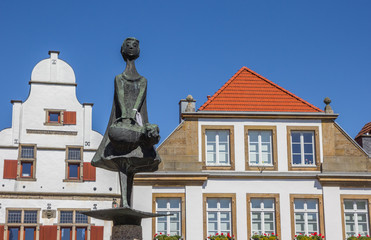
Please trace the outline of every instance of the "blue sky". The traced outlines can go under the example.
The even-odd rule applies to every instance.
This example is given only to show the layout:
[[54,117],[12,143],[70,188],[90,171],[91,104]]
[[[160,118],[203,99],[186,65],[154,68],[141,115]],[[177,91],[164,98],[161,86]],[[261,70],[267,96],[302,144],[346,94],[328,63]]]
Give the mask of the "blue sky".
[[105,130],[111,108],[114,76],[122,72],[124,68],[124,62],[120,54],[120,47],[125,37],[134,36],[140,40],[141,56],[137,61],[137,71],[148,79],[148,103],[150,122],[160,125],[162,140],[178,125],[178,101],[189,94],[193,95],[199,108],[206,100],[206,96],[214,94],[241,66],[246,66],[319,108],[324,109],[323,99],[328,96],[332,99],[332,107],[339,116],[337,121],[353,138],[364,124],[371,121],[370,101],[371,37],[371,0],[334,0],[330,1],[316,0],[265,0],[181,1],[177,0],[97,1],[0,1],[0,71],[1,75],[0,102],[1,115],[0,129],[11,126],[11,99],[26,100],[29,89],[28,83],[33,68],[40,60],[48,58],[48,50],[60,50],[60,57],[74,68],[78,85],[77,95],[80,102],[93,102],[93,128],[101,133]]

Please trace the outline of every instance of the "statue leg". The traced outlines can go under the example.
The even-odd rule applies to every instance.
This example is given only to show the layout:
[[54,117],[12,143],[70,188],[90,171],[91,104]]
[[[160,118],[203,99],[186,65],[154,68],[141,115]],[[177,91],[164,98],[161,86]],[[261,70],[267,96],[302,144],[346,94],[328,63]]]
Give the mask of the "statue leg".
[[128,180],[127,174],[123,172],[119,171],[120,184],[121,190],[121,198],[120,207],[130,207],[128,201],[128,194],[127,196],[128,191],[127,178]]

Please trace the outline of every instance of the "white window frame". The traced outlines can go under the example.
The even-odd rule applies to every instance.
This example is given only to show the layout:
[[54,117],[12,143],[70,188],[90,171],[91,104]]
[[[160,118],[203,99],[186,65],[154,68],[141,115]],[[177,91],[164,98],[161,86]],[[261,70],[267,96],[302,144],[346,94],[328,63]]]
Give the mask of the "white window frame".
[[[276,216],[275,212],[276,208],[275,203],[275,198],[257,198],[253,197],[250,201],[250,209],[251,229],[251,235],[260,234],[267,234],[276,233]],[[265,231],[265,219],[264,217],[265,213],[273,213],[273,230],[271,233],[270,231],[268,232]],[[261,225],[261,232],[254,232],[253,229],[253,214],[256,213],[260,213]],[[263,202],[268,199],[273,201],[273,208],[265,208]],[[253,200],[257,200],[260,201],[260,208],[253,208],[252,202]]]
[[[179,220],[178,218],[179,224],[179,228],[177,233],[176,234],[172,234],[171,231],[171,222],[172,224],[171,217],[174,215],[170,215],[166,216],[166,223],[167,227],[166,232],[159,231],[158,228],[158,218],[156,218],[156,227],[155,231],[158,235],[160,233],[168,235],[178,235],[181,236],[182,234],[182,198],[178,197],[157,197],[156,200],[156,213],[161,212],[168,214],[178,213],[179,215]],[[166,208],[160,208],[159,209],[157,200],[161,199],[167,199]],[[179,208],[171,208],[170,205],[170,200],[173,199],[177,199],[179,202]]]
[[[206,146],[205,150],[206,158],[205,160],[206,166],[231,166],[231,162],[230,135],[230,130],[224,129],[206,129],[205,132],[205,146]],[[227,132],[227,146],[228,162],[226,163],[220,163],[219,156],[219,147],[220,143],[219,138],[219,132]],[[215,163],[210,163],[208,160],[208,149],[207,151],[208,143],[208,137],[207,133],[209,132],[216,132],[215,147],[215,155],[216,155],[215,159]]]
[[[225,234],[230,233],[228,234],[232,235],[233,227],[232,223],[233,225],[232,217],[233,219],[232,212],[232,199],[227,197],[213,198],[215,197],[207,197],[206,202],[206,217],[207,223],[206,221],[207,231],[207,236],[208,236],[213,233],[210,233],[209,230],[209,222],[208,213],[217,213],[217,233],[221,234],[221,233]],[[229,214],[229,223],[230,229],[226,231],[222,231],[221,228],[221,212],[228,212]],[[230,201],[229,208],[221,208],[220,205],[220,201],[223,199],[227,199]],[[208,201],[212,199],[216,199],[217,201],[217,208],[209,208],[209,203]]]
[[[273,166],[273,150],[272,152],[273,144],[272,137],[273,133],[272,130],[249,130],[248,133],[248,137],[249,161],[249,165],[252,166]],[[263,132],[269,132],[270,134],[270,143],[269,141],[270,147],[270,153],[269,151],[270,156],[269,163],[263,163],[262,156],[262,146],[261,133]],[[254,142],[254,143],[258,143],[258,156],[259,162],[257,163],[252,163],[251,160],[252,159],[250,154],[251,152],[251,144],[250,146],[251,141],[250,136],[251,132],[258,132],[258,142]]]
[[[320,222],[319,216],[320,218],[319,211],[319,200],[317,199],[307,199],[298,198],[294,199],[294,207],[293,205],[294,213],[294,220],[295,234],[299,234],[296,228],[296,219],[295,217],[296,213],[303,213],[304,215],[304,234],[308,234],[307,235],[313,233],[308,231],[308,214],[311,213],[311,214],[314,213],[316,214],[317,223],[316,221],[317,227],[317,231],[314,231],[318,233],[320,232],[320,225],[319,220]],[[308,209],[307,206],[307,201],[311,201],[309,200],[315,200],[316,202],[316,209]],[[304,200],[304,209],[296,209],[295,206],[296,206],[295,201],[297,201],[298,200]]]
[[[366,219],[367,233],[365,234],[370,234],[369,223],[368,201],[369,200],[353,199],[344,199],[343,207],[344,211],[344,225],[345,229],[344,230],[347,237],[356,236],[359,234],[358,223],[358,214],[366,214]],[[346,231],[346,222],[347,224],[346,218],[346,214],[353,214],[354,220],[355,231],[354,235],[352,234],[347,235],[349,234]],[[345,207],[345,203],[349,201],[353,203],[353,209],[346,209]],[[364,202],[365,205],[365,209],[357,209],[357,202]]]
[[[316,146],[315,137],[315,131],[310,131],[292,130],[290,134],[291,152],[291,161],[292,166],[299,166],[304,167],[308,166],[311,167],[316,166],[316,152],[315,144]],[[312,147],[313,163],[311,164],[306,164],[305,162],[304,143],[304,138],[303,133],[311,133],[312,135]],[[294,133],[299,133],[300,135],[300,150],[301,160],[301,164],[294,164],[294,156],[293,147],[292,134]]]

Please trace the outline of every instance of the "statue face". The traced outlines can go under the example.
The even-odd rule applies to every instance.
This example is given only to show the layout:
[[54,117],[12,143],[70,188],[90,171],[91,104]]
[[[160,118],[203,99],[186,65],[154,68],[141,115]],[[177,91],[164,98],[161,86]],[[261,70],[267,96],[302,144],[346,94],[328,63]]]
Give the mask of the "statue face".
[[139,57],[139,53],[140,49],[139,48],[139,44],[136,40],[128,39],[126,41],[125,39],[123,46],[123,50],[122,54],[124,57],[125,58],[131,60],[135,59]]

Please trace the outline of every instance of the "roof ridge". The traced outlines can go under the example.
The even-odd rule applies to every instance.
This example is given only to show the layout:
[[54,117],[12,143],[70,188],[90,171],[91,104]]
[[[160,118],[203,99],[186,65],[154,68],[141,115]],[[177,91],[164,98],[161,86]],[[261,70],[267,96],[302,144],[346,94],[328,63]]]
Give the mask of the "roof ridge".
[[212,100],[218,95],[234,80],[244,69],[247,70],[248,70],[248,68],[244,66],[242,67],[220,88],[209,98],[208,99],[198,110],[202,110],[208,105],[209,105]]
[[264,80],[275,87],[288,94],[300,101],[312,108],[318,111],[322,112],[324,111],[320,109],[313,105],[301,98],[297,96],[289,91],[278,85],[268,79],[264,77],[252,70],[246,67],[243,67],[247,69],[246,70],[260,78]]

